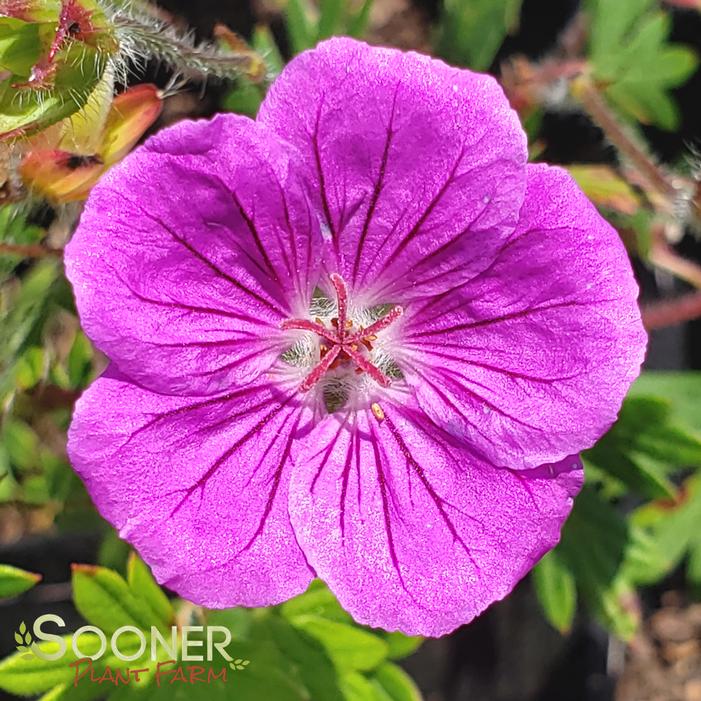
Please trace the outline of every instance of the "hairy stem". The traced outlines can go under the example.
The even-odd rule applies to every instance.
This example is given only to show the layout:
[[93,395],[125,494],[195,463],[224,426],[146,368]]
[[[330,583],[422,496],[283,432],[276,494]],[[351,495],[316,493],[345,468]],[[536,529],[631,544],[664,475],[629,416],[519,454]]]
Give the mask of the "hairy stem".
[[697,263],[681,256],[668,244],[663,223],[659,222],[651,227],[651,245],[647,255],[647,260],[655,266],[668,272],[697,289],[701,290],[701,266]]
[[701,266],[676,254],[673,249],[665,245],[659,245],[651,248],[647,259],[654,265],[671,273],[676,277],[701,290]]
[[26,258],[42,258],[51,256],[60,257],[63,252],[59,249],[53,249],[37,244],[32,244],[28,245],[0,242],[0,255],[17,255]]
[[672,209],[678,194],[678,189],[669,174],[660,166],[627,128],[621,124],[618,117],[611,109],[597,86],[588,76],[582,75],[573,82],[572,89],[573,93],[596,124],[601,128],[608,139],[626,160],[635,168],[637,176],[641,179],[641,183],[654,203],[662,196],[668,209]]
[[701,292],[693,292],[681,296],[675,299],[656,302],[643,307],[642,312],[642,318],[646,329],[651,330],[663,328],[694,320],[701,317]]
[[195,43],[191,36],[180,32],[160,19],[137,10],[133,5],[128,11],[117,11],[112,19],[120,37],[120,42],[128,51],[136,56],[152,57],[163,60],[174,69],[186,76],[195,78],[212,77],[227,79],[234,79],[244,75],[253,82],[262,82],[266,76],[266,68],[262,57],[252,49],[237,51],[220,51],[214,44],[204,43]]

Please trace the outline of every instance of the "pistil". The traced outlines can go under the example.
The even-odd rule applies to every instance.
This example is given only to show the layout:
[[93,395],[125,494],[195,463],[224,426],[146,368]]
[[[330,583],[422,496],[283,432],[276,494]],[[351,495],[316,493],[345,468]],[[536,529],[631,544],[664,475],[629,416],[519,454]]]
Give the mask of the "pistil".
[[283,322],[281,326],[284,330],[296,329],[312,332],[329,343],[321,346],[321,359],[300,385],[300,390],[304,392],[308,391],[321,380],[324,375],[341,360],[350,360],[355,364],[359,373],[366,373],[381,386],[388,387],[392,382],[361,350],[362,345],[370,351],[377,334],[397,321],[403,313],[402,307],[396,306],[385,315],[366,328],[362,328],[352,333],[353,322],[348,316],[349,296],[346,284],[340,275],[333,273],[330,277],[337,299],[337,317],[332,320],[332,329],[327,328],[319,319],[315,321],[304,319],[290,319]]

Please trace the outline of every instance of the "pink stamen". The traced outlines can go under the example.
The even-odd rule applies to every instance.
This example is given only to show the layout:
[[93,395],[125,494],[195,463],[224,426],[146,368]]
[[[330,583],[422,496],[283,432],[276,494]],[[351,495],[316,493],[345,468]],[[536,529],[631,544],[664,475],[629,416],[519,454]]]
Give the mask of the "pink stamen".
[[312,388],[330,368],[340,353],[341,351],[341,346],[335,345],[323,357],[320,362],[305,379],[300,386],[300,390],[305,392]]
[[337,334],[333,331],[326,328],[318,323],[302,319],[293,319],[284,321],[280,326],[284,330],[296,329],[310,331],[328,340],[334,344],[340,343],[340,340]]
[[366,373],[381,386],[388,387],[392,381],[361,351],[360,346],[365,345],[370,351],[376,333],[387,328],[403,315],[403,307],[396,306],[389,313],[366,328],[351,334],[352,321],[348,319],[348,291],[345,281],[336,273],[329,275],[337,296],[338,317],[332,321],[336,326],[335,330],[329,329],[319,322],[303,319],[292,319],[284,321],[280,326],[285,330],[295,329],[309,331],[330,342],[331,346],[327,352],[322,346],[321,360],[306,377],[299,388],[304,392],[309,391],[333,366],[340,357],[353,361],[357,367],[357,372]]
[[378,332],[388,327],[403,315],[403,308],[399,306],[395,306],[388,314],[376,321],[368,327],[361,330],[346,339],[346,343],[359,342],[368,337],[374,335]]
[[330,277],[332,283],[335,289],[337,296],[338,318],[338,334],[342,343],[345,338],[347,330],[346,326],[347,322],[348,294],[346,285],[343,279],[338,274],[334,273]]
[[361,369],[368,374],[379,384],[384,387],[388,387],[391,383],[390,379],[385,375],[374,365],[358,351],[348,346],[344,346],[343,350],[356,364]]

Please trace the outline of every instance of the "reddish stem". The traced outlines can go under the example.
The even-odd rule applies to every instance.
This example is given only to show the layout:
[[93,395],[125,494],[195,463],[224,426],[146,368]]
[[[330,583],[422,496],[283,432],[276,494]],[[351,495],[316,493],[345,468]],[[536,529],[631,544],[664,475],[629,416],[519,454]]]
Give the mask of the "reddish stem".
[[39,258],[51,256],[61,257],[62,253],[61,249],[53,249],[37,244],[17,244],[0,242],[0,255],[17,255],[26,258]]
[[642,312],[643,323],[648,330],[664,328],[693,320],[701,317],[701,292],[693,292],[679,297],[675,299],[657,302],[643,307]]

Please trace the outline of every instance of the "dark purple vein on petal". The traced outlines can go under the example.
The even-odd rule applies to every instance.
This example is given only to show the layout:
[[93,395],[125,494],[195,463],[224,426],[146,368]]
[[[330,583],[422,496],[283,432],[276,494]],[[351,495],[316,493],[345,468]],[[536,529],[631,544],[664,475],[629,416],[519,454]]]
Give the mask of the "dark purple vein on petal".
[[386,259],[385,264],[387,266],[394,262],[420,232],[422,227],[455,179],[456,173],[461,163],[464,156],[464,151],[462,148],[460,153],[453,166],[446,180],[419,218],[407,235],[403,237],[394,250]]
[[231,275],[222,269],[216,264],[195,248],[187,240],[180,236],[158,216],[152,214],[130,200],[119,191],[111,191],[121,197],[132,206],[142,211],[144,215],[157,224],[167,232],[175,242],[182,246],[198,260],[211,270],[216,276],[228,282],[241,291],[280,315],[284,316],[284,312],[280,306],[271,302],[247,287]]
[[220,467],[244,445],[261,431],[265,425],[279,413],[287,404],[292,397],[288,397],[285,401],[275,407],[259,421],[231,446],[219,456],[219,457],[195,483],[189,488],[178,489],[168,493],[170,495],[182,492],[186,492],[184,496],[171,512],[171,518],[177,513],[196,490],[200,490],[201,496],[207,483]]
[[284,469],[288,463],[290,458],[291,447],[293,442],[302,417],[301,411],[296,417],[294,425],[288,435],[282,455],[274,474],[273,481],[264,510],[257,529],[246,545],[234,556],[233,560],[249,549],[262,532],[268,517],[272,509],[275,498],[277,494]]
[[440,515],[453,537],[454,541],[458,542],[465,552],[480,578],[481,578],[480,568],[474,558],[471,551],[458,532],[450,517],[445,510],[444,501],[438,494],[426,475],[423,467],[414,457],[400,433],[389,416],[386,416],[384,421],[389,429],[389,431],[407,462],[411,467],[435,505]]
[[135,290],[113,266],[105,264],[115,275],[129,292],[141,301],[158,306],[175,309],[182,309],[183,311],[209,314],[242,321],[261,326],[271,326],[268,322],[263,321],[259,318],[254,317],[244,313],[233,312],[215,308],[196,305],[192,305],[175,300],[160,300],[149,297]]
[[[468,366],[472,366],[499,373],[514,379],[522,379],[536,383],[549,384],[556,382],[564,382],[576,379],[587,373],[587,369],[569,375],[553,377],[539,377],[525,373],[515,371],[482,361],[473,359],[465,360],[456,357],[456,354],[444,353],[429,345],[425,348],[421,349],[424,353],[450,361],[456,362],[456,358],[460,363]],[[451,344],[455,349],[464,349],[464,347],[457,344]],[[469,381],[469,379],[460,372],[460,376]],[[446,343],[440,347],[446,347]]]
[[388,492],[383,466],[383,460],[378,447],[378,440],[374,424],[370,422],[370,431],[371,435],[369,439],[371,443],[375,460],[375,465],[382,503],[382,508],[385,530],[387,535],[390,558],[395,569],[402,587],[409,597],[417,603],[414,597],[406,585],[401,569],[395,546],[390,514]]
[[[222,404],[239,399],[257,390],[258,389],[249,387],[236,391],[210,398],[191,404],[161,413],[153,414],[148,422],[131,433],[125,442],[121,444],[117,450],[121,450],[127,446],[134,438],[155,425],[161,421],[165,420],[220,403]],[[245,409],[231,415],[230,418],[235,418],[247,413],[249,409]]]
[[329,229],[336,251],[338,251],[338,239],[336,227],[331,215],[323,168],[321,160],[321,154],[318,139],[322,112],[323,110],[323,100],[319,106],[315,122],[314,130],[311,135],[312,148],[315,160],[316,169],[319,181],[319,186],[322,205]]
[[458,331],[480,328],[492,325],[498,323],[527,317],[535,313],[557,309],[575,307],[585,307],[592,306],[593,302],[586,302],[571,301],[567,302],[560,302],[533,307],[515,312],[496,317],[467,322],[450,326],[420,331],[407,335],[407,338],[421,337],[454,333]]
[[356,283],[361,260],[372,217],[379,201],[384,185],[386,174],[389,154],[392,142],[396,132],[394,130],[394,122],[396,110],[397,97],[401,83],[398,83],[395,89],[388,126],[386,128],[386,136],[378,174],[376,178],[357,247],[352,276],[353,283]]
[[235,368],[261,355],[260,347],[245,355],[238,355],[235,359],[228,363],[211,370],[206,370],[194,373],[192,372],[188,375],[191,377],[205,377],[214,373],[221,373]]
[[349,414],[346,414],[343,421],[339,426],[337,431],[333,438],[324,451],[323,457],[311,484],[311,492],[314,493],[318,480],[327,464],[330,457],[338,441],[345,426],[347,425]]
[[472,421],[469,417],[462,409],[458,408],[454,402],[433,379],[428,373],[422,373],[421,377],[421,381],[426,384],[437,394],[441,401],[455,413],[459,414],[470,426],[486,440],[491,442],[492,436],[487,435],[477,424]]
[[[467,392],[478,401],[494,411],[522,426],[544,434],[545,428],[533,425],[507,412],[496,404],[486,399],[480,394],[466,386],[462,383],[469,383],[487,391],[491,391],[489,387],[472,378],[467,377],[458,372],[442,366],[441,372],[445,374],[443,378],[447,383],[451,383],[458,392]],[[464,414],[464,412],[459,413]]]
[[263,245],[261,238],[254,221],[254,214],[249,215],[235,192],[231,191],[231,196],[240,214],[243,219],[250,234],[254,241],[256,247],[267,267],[271,277],[277,282],[279,282],[279,277]]

